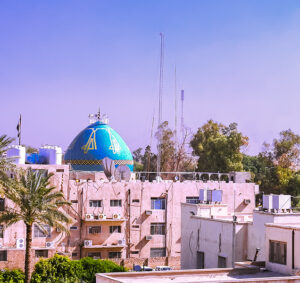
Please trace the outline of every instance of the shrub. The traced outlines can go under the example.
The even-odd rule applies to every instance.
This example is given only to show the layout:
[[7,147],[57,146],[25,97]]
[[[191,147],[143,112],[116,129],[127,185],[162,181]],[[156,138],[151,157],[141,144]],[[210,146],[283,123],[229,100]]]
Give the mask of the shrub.
[[82,280],[87,283],[95,283],[96,281],[95,274],[98,273],[119,272],[123,272],[127,270],[123,267],[109,260],[105,260],[95,259],[89,257],[85,257],[80,260],[81,264],[83,268]]
[[18,269],[8,270],[7,269],[2,271],[1,270],[0,277],[0,282],[13,283],[24,283],[25,277],[25,276],[24,272]]
[[31,280],[32,283],[49,282],[47,283],[58,282],[62,282],[66,283],[70,282],[80,282],[79,278],[81,277],[82,269],[81,264],[76,263],[76,261],[72,261],[67,257],[61,256],[56,254],[55,256],[49,259],[43,259],[38,262],[35,266],[34,272],[33,272]]

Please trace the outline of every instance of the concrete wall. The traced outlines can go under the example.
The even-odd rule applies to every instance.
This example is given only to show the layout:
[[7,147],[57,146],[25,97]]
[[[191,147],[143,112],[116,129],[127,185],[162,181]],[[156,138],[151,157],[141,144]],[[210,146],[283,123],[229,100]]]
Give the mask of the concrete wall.
[[[205,261],[204,268],[214,268],[218,267],[218,255],[226,258],[227,267],[232,266],[233,244],[233,230],[234,232],[233,222],[229,220],[217,219],[213,219],[191,215],[197,213],[198,208],[196,205],[182,204],[182,215],[181,228],[182,234],[181,257],[181,269],[192,269],[199,268],[197,265],[197,252],[204,252]],[[247,252],[244,247],[247,242],[247,227],[248,223],[235,223],[235,256],[234,260],[239,261],[246,260]]]
[[[265,259],[267,268],[275,272],[279,272],[283,274],[287,274],[291,275],[296,273],[300,273],[300,232],[300,228],[292,229],[291,227],[279,226],[273,225],[266,225],[266,237],[265,241],[266,251]],[[275,263],[269,261],[269,245],[270,247],[269,240],[284,242],[288,245],[287,246],[286,265]],[[292,234],[294,229],[295,234],[294,245],[294,270],[292,267]]]

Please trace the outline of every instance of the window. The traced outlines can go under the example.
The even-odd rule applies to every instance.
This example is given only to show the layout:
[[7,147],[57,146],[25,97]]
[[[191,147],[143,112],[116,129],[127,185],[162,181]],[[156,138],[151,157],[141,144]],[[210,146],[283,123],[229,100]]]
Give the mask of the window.
[[131,251],[131,254],[139,254],[139,251]]
[[91,257],[95,259],[100,259],[101,257],[101,252],[90,252],[86,255],[89,257]]
[[102,205],[102,201],[100,200],[90,200],[89,202],[89,206],[92,207],[101,207]]
[[121,252],[109,252],[108,257],[111,258],[121,258]]
[[3,225],[0,225],[0,238],[3,238],[4,236],[4,229]]
[[7,261],[7,251],[6,250],[2,250],[1,252],[0,250],[0,261]]
[[78,202],[78,200],[71,200],[72,205],[73,204],[77,204]]
[[205,256],[204,252],[197,251],[197,269],[204,269],[205,263]]
[[110,233],[121,233],[121,226],[110,226]]
[[51,229],[49,225],[45,225],[43,226],[46,231],[48,232],[47,234],[45,233],[35,224],[34,227],[34,237],[38,238],[39,237],[45,237],[50,238],[51,236]]
[[101,226],[90,226],[88,229],[89,234],[96,234],[101,233]]
[[275,263],[286,265],[287,246],[288,245],[284,242],[281,242],[269,240],[269,261]]
[[122,200],[110,200],[110,206],[113,207],[121,207],[122,205]]
[[47,258],[48,256],[48,250],[35,250],[35,257],[39,257],[37,258],[42,257],[43,257]]
[[150,251],[150,257],[165,257],[166,255],[166,249],[164,248],[151,248]]
[[135,229],[139,229],[140,227],[140,225],[132,225],[132,228]]
[[218,256],[218,268],[226,268],[227,267],[226,258],[227,257]]
[[151,198],[151,209],[165,209],[165,198]]
[[79,228],[76,226],[72,226],[71,225],[70,230],[77,230]]
[[150,230],[150,234],[153,235],[165,235],[165,223],[151,223]]
[[74,258],[78,256],[78,253],[77,252],[73,252],[72,254],[72,258]]
[[200,202],[199,197],[197,196],[195,197],[186,197],[186,203],[195,204],[201,203]]
[[5,209],[5,199],[1,198],[0,199],[0,211],[4,211]]
[[64,169],[56,169],[56,172],[62,172],[60,173],[64,172]]
[[132,202],[135,203],[139,203],[141,201],[138,199],[133,199]]

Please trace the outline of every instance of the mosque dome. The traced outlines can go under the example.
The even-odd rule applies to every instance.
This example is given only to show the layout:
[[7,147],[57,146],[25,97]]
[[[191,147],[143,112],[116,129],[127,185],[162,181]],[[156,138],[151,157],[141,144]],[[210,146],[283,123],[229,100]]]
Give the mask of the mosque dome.
[[107,157],[114,160],[116,167],[120,165],[127,165],[133,172],[133,160],[132,155],[127,145],[118,133],[111,128],[108,124],[99,120],[91,124],[78,134],[69,146],[64,157],[65,162],[70,164],[73,170],[90,171],[104,171],[103,163],[102,162],[103,158]]

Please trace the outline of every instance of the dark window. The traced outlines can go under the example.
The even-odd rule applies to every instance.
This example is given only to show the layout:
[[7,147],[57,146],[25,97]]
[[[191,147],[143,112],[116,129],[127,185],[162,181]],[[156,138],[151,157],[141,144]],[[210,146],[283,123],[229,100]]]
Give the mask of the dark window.
[[269,261],[275,263],[286,265],[287,246],[288,245],[284,242],[281,242],[269,240]]
[[140,227],[140,225],[132,225],[132,228],[135,229],[139,229]]
[[199,204],[200,202],[199,197],[197,196],[195,197],[186,197],[186,203],[195,204]]
[[201,252],[197,251],[197,269],[204,269],[205,263],[205,256],[204,252]]
[[64,172],[64,169],[56,169],[56,172]]
[[121,252],[109,252],[108,257],[111,258],[121,258]]
[[95,259],[100,259],[101,257],[101,252],[89,252],[87,256],[90,257],[94,258]]
[[2,250],[1,252],[0,250],[0,261],[7,261],[7,251],[6,250]]
[[165,209],[165,198],[151,198],[151,209]]
[[218,268],[226,268],[227,267],[226,258],[227,257],[218,256]]
[[102,201],[100,200],[90,200],[89,202],[89,206],[92,207],[101,207],[102,205]]
[[71,200],[71,203],[76,204],[78,203],[78,200]]
[[166,255],[166,249],[164,248],[151,248],[150,251],[150,257],[165,257]]
[[96,234],[101,233],[101,226],[90,226],[88,229],[89,234]]
[[131,254],[139,254],[139,251],[131,251]]
[[39,257],[37,258],[42,257],[48,258],[48,250],[35,250],[35,257]]
[[2,225],[0,225],[0,238],[3,238],[4,236],[4,226]]
[[51,229],[49,225],[43,225],[44,229],[49,233],[44,233],[43,229],[42,231],[35,223],[34,228],[34,237],[38,238],[39,237],[45,237],[50,238],[51,236]]
[[70,230],[77,230],[79,228],[76,226],[72,226],[71,225]]
[[110,200],[110,206],[113,207],[121,207],[122,205],[122,201],[120,200]]
[[132,202],[135,203],[139,203],[141,201],[138,199],[133,199]]
[[5,209],[5,199],[1,198],[0,199],[0,211],[4,211]]
[[151,235],[165,235],[165,223],[151,223],[150,232]]
[[121,233],[121,226],[110,226],[110,233]]
[[72,254],[72,258],[74,258],[78,256],[78,253],[77,252],[73,252]]

